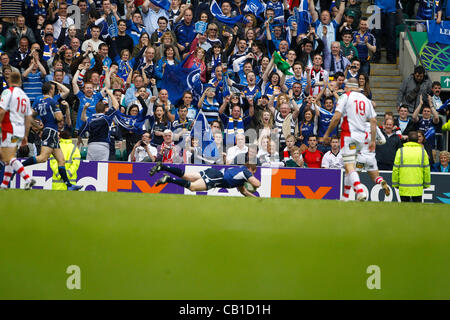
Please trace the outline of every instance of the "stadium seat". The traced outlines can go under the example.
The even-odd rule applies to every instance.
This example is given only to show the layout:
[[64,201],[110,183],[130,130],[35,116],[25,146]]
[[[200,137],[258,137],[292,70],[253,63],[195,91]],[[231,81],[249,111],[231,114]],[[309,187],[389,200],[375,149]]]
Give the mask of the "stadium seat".
[[81,157],[82,160],[86,160],[87,154],[87,150],[88,148],[86,146],[82,146],[84,147],[81,147],[80,151]]
[[126,149],[124,149],[122,155],[122,159],[123,161],[127,161],[128,159],[128,154]]
[[123,157],[122,159],[122,154],[120,149],[116,149],[115,151],[115,155],[116,161],[122,161]]

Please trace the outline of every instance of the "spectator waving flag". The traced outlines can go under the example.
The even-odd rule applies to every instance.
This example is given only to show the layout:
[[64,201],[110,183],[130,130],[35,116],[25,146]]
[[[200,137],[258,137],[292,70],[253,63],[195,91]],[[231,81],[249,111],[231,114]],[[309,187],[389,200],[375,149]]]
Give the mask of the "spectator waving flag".
[[224,15],[220,7],[215,0],[213,0],[210,7],[211,14],[219,21],[232,27],[238,23],[244,23],[244,24],[248,23],[248,21],[243,15],[239,15],[234,17],[229,17]]
[[260,14],[264,13],[264,12],[266,8],[266,4],[263,3],[259,0],[248,0],[246,5],[244,8],[244,12],[251,13],[252,13],[256,16],[260,15]]
[[200,79],[200,68],[192,67],[194,68],[184,68],[183,66],[186,59],[178,65],[166,65],[163,78],[160,84],[161,87],[166,89],[168,92],[170,100],[175,103],[182,98],[183,91],[190,90],[193,94],[195,100],[201,95],[203,90],[203,86]]
[[308,33],[309,26],[311,23],[311,16],[309,12],[308,5],[308,0],[300,0],[299,3],[298,7],[294,7],[294,15],[296,18],[296,20],[298,28],[297,34]]
[[119,111],[116,111],[115,120],[120,126],[129,131],[137,133],[142,133],[145,122],[148,118],[148,116],[141,116],[143,115],[133,116],[124,114]]
[[170,4],[171,5],[169,1],[167,0],[150,0],[153,4],[157,6],[166,10],[167,12],[170,8]]
[[276,50],[273,55],[274,59],[274,62],[277,68],[285,74],[288,75],[294,75],[289,71],[291,68],[291,67],[288,62],[281,57],[280,55]]
[[218,154],[218,150],[211,131],[211,128],[207,120],[207,119],[202,110],[201,109],[198,113],[193,125],[191,132],[191,137],[195,137],[197,138],[202,149],[202,154],[203,158],[210,159],[215,158]]

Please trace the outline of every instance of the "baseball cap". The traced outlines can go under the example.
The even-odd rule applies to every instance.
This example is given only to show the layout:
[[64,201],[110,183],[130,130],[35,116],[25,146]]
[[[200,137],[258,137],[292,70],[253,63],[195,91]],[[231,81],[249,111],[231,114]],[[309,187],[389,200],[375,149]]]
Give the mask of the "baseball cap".
[[345,14],[346,16],[355,18],[356,15],[354,11],[352,10],[346,10]]

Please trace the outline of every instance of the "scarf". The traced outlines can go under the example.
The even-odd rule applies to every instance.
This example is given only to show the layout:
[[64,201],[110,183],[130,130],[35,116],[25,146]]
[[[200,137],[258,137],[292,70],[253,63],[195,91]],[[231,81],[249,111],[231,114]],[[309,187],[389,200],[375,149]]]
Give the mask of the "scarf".
[[[311,68],[310,72],[311,80],[313,80],[314,79],[316,83],[319,82],[324,81],[324,71],[321,67],[321,69],[317,71],[313,68]],[[315,87],[311,86],[310,91],[310,95],[314,95],[319,94],[321,90],[320,87]],[[314,91],[317,91],[316,94],[314,94]],[[334,64],[334,61],[333,62]]]
[[[282,126],[282,131],[283,135],[285,138],[289,135],[291,134],[291,129],[292,113],[289,113],[284,120]],[[294,136],[298,136],[298,132],[297,125],[295,125],[294,128]]]
[[120,60],[119,67],[118,75],[120,75],[120,77],[126,81],[129,73],[130,73],[131,69],[131,67],[128,61],[126,61]]
[[226,131],[225,129],[227,135],[233,135],[241,133],[243,134],[244,132],[244,126],[243,122],[242,117],[241,117],[235,121],[237,121],[237,127],[235,130],[234,125],[234,121],[236,120],[231,117],[229,117],[227,128]]
[[340,59],[339,63],[340,65],[340,70],[336,70],[335,62],[335,58],[332,54],[331,56],[330,71],[331,75],[332,74],[338,71],[340,71],[344,72],[345,71],[344,68],[343,58],[341,54]]

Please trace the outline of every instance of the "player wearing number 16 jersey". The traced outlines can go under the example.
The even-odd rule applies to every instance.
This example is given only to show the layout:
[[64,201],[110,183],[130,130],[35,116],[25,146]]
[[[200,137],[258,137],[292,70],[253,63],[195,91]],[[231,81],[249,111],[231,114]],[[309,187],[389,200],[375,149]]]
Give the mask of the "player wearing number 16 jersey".
[[24,167],[32,164],[46,162],[50,156],[53,154],[58,163],[58,172],[61,177],[67,186],[67,190],[74,191],[81,189],[81,186],[73,185],[69,181],[65,167],[65,163],[64,156],[60,148],[58,133],[58,124],[64,121],[63,115],[53,98],[55,91],[55,85],[50,82],[45,82],[42,88],[43,97],[35,101],[33,105],[34,110],[33,114],[34,116],[39,115],[44,125],[44,129],[41,137],[42,143],[40,156],[27,158],[23,163]]
[[[362,188],[355,165],[357,156],[367,143],[370,151],[375,151],[376,129],[376,113],[370,100],[359,91],[358,84],[356,79],[349,79],[346,84],[346,93],[342,95],[338,101],[335,113],[327,130],[324,136],[324,141],[328,141],[330,132],[337,126],[342,116],[343,119],[341,126],[341,146],[345,169],[344,188],[344,198],[348,197],[348,192],[354,187],[358,200],[363,201],[367,199],[367,195]],[[370,121],[370,136],[366,129],[366,123]]]
[[26,144],[31,122],[31,115],[32,113],[29,98],[20,87],[21,85],[21,75],[17,71],[10,74],[10,81],[11,87],[3,91],[0,102],[0,129],[1,133],[0,154],[1,159],[0,164],[5,166],[4,176],[0,187],[3,189],[7,188],[14,171],[16,171],[26,181],[25,189],[29,189],[37,182],[28,175],[20,161],[15,158],[18,146]]

